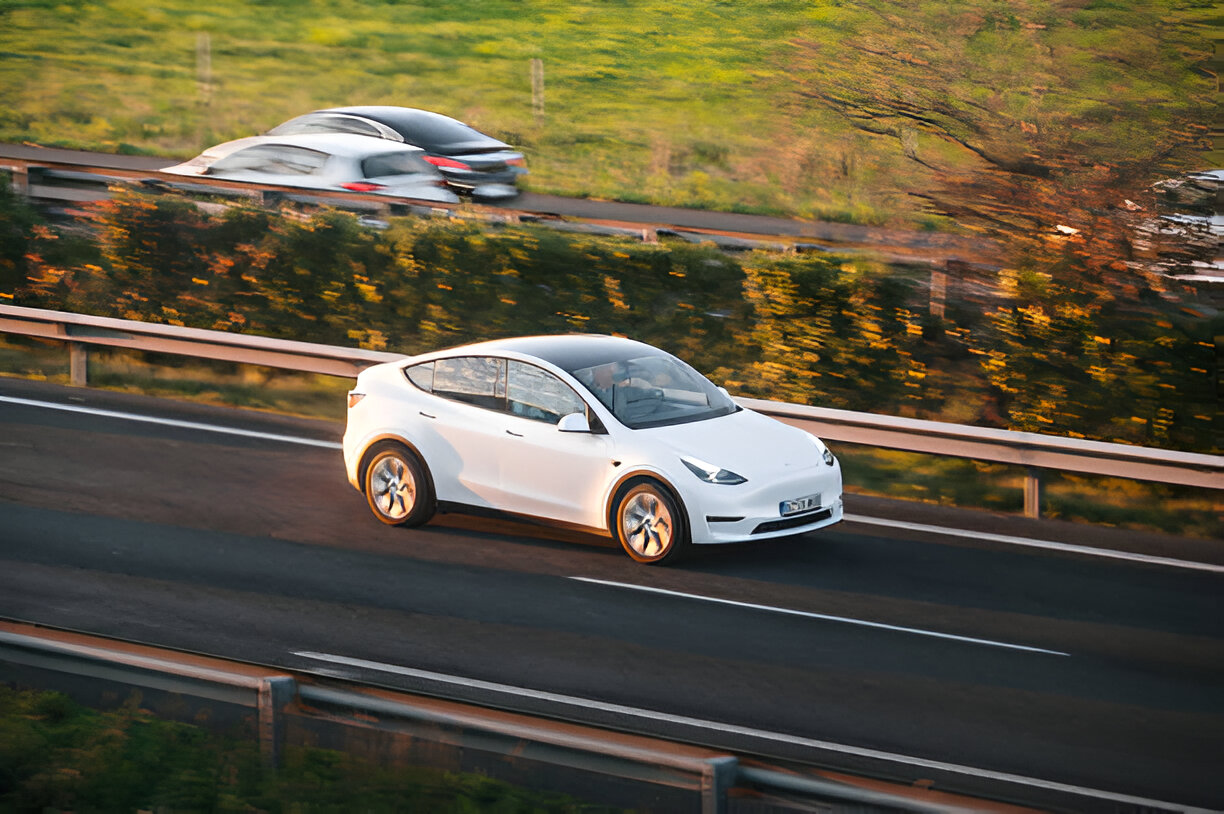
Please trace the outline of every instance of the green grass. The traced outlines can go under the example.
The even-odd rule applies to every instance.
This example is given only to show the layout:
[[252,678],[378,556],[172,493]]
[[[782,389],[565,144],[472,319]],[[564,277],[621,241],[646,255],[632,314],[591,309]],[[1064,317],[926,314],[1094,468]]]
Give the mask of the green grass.
[[[89,382],[91,387],[119,392],[129,392],[215,405],[268,411],[293,416],[341,421],[345,418],[345,395],[352,385],[352,379],[263,367],[114,349],[99,348],[90,351]],[[10,376],[67,385],[70,381],[67,350],[61,343],[2,335],[0,339],[0,376]]]
[[[1211,55],[1205,39],[1191,30],[1210,16],[1209,3],[1141,0],[1125,10],[1085,7],[1070,16],[1058,2],[967,0],[896,5],[883,0],[807,1],[620,0],[596,3],[541,0],[250,2],[24,0],[0,6],[0,140],[185,157],[214,142],[255,133],[312,108],[346,104],[401,104],[450,114],[523,147],[530,158],[529,188],[545,192],[871,223],[921,221],[923,206],[909,194],[928,191],[935,165],[952,172],[980,169],[979,159],[929,123],[943,114],[901,120],[885,117],[865,130],[859,94],[916,104],[947,99],[984,120],[953,125],[956,136],[977,133],[1022,153],[1038,151],[1050,139],[1091,146],[1097,164],[1149,162],[1156,176],[1169,145],[1149,141],[1198,117],[1206,125],[1210,81],[1194,69]],[[544,61],[544,115],[534,115],[530,60]],[[822,89],[840,92],[835,102],[817,98]]]
[[[1023,513],[1024,468],[1014,466],[829,442],[841,461],[847,492],[1013,514]],[[1214,540],[1224,539],[1224,513],[1215,490],[1189,488],[1139,481],[1055,472],[1042,472],[1041,517]]]
[[[90,386],[208,404],[266,410],[289,415],[340,421],[345,417],[344,397],[352,380],[250,366],[120,350],[98,349],[90,354]],[[836,443],[831,443],[842,462],[847,492],[1019,515],[1023,510],[1023,468]],[[1043,517],[1214,539],[1224,538],[1224,515],[1211,491],[1116,479],[1096,478],[1052,472],[1044,474]],[[62,343],[0,335],[0,375],[68,384],[68,352]]]
[[241,734],[214,733],[198,726],[162,719],[141,708],[138,692],[117,710],[101,711],[86,708],[59,693],[17,690],[0,683],[0,810],[12,812],[229,812],[385,812],[424,811],[460,814],[569,814],[620,811],[555,794],[526,790],[481,775],[452,773],[425,767],[384,767],[345,753],[296,745],[286,749],[282,767],[275,771],[262,766],[256,741]]

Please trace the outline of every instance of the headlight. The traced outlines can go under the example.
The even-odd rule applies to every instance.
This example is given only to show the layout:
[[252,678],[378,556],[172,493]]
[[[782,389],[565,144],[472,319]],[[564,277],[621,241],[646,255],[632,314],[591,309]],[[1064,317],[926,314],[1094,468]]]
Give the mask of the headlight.
[[824,443],[817,437],[809,433],[808,437],[821,453],[824,463],[829,466],[833,466],[836,462],[836,458]]
[[682,455],[681,460],[688,469],[704,482],[728,485],[735,485],[745,483],[747,479],[736,473],[713,465],[699,459]]

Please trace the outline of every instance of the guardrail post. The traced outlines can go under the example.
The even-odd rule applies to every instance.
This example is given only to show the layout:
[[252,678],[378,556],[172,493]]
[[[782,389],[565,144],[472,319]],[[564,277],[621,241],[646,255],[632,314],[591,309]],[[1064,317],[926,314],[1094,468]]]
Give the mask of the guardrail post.
[[70,360],[70,381],[73,386],[83,387],[88,386],[88,345],[77,342],[69,342]]
[[930,314],[941,319],[945,318],[946,308],[948,274],[944,272],[932,269],[930,277],[929,310]]
[[701,781],[702,803],[702,814],[724,814],[727,810],[727,790],[735,785],[739,771],[738,759],[731,756],[707,759],[705,763]]
[[1041,504],[1043,489],[1041,478],[1041,470],[1034,467],[1029,467],[1026,472],[1024,488],[1024,515],[1029,518],[1039,519],[1041,515]]
[[285,739],[285,717],[281,712],[286,705],[292,701],[296,693],[296,680],[285,675],[263,679],[258,692],[258,717],[257,722],[261,756],[265,765],[274,768],[279,768]]
[[10,166],[6,168],[9,174],[11,187],[12,191],[24,198],[28,198],[30,193],[29,184],[29,178],[27,170],[24,166]]

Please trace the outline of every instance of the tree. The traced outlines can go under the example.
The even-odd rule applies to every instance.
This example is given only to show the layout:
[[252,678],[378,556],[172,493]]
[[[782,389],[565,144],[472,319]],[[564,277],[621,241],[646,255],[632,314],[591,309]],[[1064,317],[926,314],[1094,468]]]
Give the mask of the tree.
[[1069,236],[1088,268],[1120,270],[1128,246],[1127,222],[1116,214],[1128,201],[1149,208],[1153,182],[1197,167],[1214,107],[1214,78],[1207,72],[1211,51],[1204,32],[1210,4],[1197,0],[1140,0],[1124,3],[1095,0],[938,0],[915,3],[890,0],[849,0],[824,8],[795,45],[792,75],[797,98],[835,111],[857,129],[893,140],[913,171],[893,181],[902,192],[925,200],[930,209],[965,226],[1000,238],[1025,253],[1044,259],[1063,255]]

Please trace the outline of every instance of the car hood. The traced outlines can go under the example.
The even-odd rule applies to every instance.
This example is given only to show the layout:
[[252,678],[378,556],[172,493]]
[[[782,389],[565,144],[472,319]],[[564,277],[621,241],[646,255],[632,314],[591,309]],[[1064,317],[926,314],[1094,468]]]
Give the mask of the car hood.
[[778,473],[811,467],[821,462],[821,451],[806,432],[745,408],[727,416],[681,424],[632,431],[650,438],[653,442],[671,449],[679,455],[687,455],[739,474],[752,481]]

